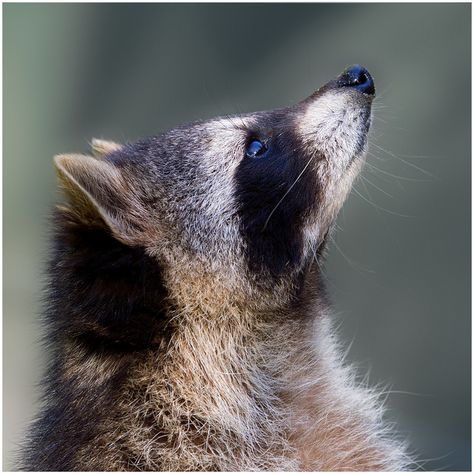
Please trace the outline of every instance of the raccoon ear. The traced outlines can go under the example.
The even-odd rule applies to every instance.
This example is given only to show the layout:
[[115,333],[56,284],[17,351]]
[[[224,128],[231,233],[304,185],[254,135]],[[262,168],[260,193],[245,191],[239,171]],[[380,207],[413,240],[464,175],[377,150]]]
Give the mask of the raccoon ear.
[[101,139],[93,138],[91,141],[91,148],[93,155],[97,158],[102,158],[106,155],[119,150],[124,146],[112,141],[108,141]]
[[140,211],[138,200],[126,182],[120,170],[109,162],[84,155],[73,154],[55,156],[54,161],[59,178],[71,206],[67,210],[85,223],[97,225],[106,225],[119,241],[129,244],[137,244],[143,231],[139,223],[144,219],[139,219]]

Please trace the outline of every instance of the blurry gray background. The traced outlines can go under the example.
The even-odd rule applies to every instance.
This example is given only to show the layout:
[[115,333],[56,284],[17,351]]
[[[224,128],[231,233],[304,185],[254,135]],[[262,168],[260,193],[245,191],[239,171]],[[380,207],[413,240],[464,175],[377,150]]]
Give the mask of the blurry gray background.
[[38,319],[44,266],[48,250],[47,220],[52,204],[59,199],[51,157],[58,152],[85,151],[92,136],[124,141],[155,133],[183,122],[219,115],[279,107],[299,101],[351,63],[364,64],[374,76],[378,95],[367,166],[338,219],[339,228],[325,268],[343,340],[351,347],[348,356],[373,383],[387,383],[388,418],[397,422],[401,434],[409,439],[425,469],[470,470],[470,82],[470,4],[151,5],[8,4],[4,6],[4,202],[4,467],[11,468],[12,455],[37,407],[39,378],[44,362]]

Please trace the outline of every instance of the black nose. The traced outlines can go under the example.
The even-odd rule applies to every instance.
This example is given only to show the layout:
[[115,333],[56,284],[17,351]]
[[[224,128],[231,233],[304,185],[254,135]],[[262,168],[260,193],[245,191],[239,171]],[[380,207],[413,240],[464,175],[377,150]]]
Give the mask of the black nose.
[[353,65],[348,68],[338,77],[336,81],[339,87],[350,87],[355,89],[365,94],[371,95],[375,95],[375,91],[374,82],[370,74],[367,69],[359,65]]

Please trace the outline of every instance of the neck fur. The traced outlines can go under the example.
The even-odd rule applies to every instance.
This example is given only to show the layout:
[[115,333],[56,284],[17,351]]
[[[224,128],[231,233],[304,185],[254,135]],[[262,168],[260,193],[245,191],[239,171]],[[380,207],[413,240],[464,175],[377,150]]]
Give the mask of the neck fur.
[[[31,460],[36,469],[46,469],[60,457],[63,469],[122,470],[281,470],[371,470],[396,466],[401,450],[398,445],[388,442],[380,418],[381,410],[371,393],[357,387],[350,371],[344,368],[326,313],[322,292],[318,271],[309,268],[292,294],[263,306],[258,302],[243,305],[204,270],[198,279],[160,267],[154,259],[141,250],[123,246],[101,228],[86,228],[62,215],[55,242],[55,251],[52,263],[48,318],[54,357],[50,371],[48,397],[49,405],[65,414],[55,418],[54,425],[37,437],[38,448],[32,451],[43,453],[41,462]],[[115,446],[114,450],[101,451],[101,446]]]

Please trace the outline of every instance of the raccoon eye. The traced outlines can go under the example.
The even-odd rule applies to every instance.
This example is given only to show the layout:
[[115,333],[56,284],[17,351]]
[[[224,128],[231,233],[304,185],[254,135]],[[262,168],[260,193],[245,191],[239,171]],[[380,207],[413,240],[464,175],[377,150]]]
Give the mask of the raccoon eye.
[[267,150],[267,146],[259,140],[252,140],[248,145],[246,151],[246,156],[250,158],[255,158],[264,155]]

